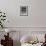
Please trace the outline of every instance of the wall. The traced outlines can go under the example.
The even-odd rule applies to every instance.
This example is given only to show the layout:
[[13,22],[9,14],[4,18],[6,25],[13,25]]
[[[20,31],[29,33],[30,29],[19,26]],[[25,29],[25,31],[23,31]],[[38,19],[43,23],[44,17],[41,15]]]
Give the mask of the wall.
[[32,26],[35,26],[46,27],[46,23],[45,25],[46,21],[45,22],[46,19],[46,5],[45,7],[46,2],[45,4],[46,0],[33,0],[32,3]]
[[[6,25],[8,27],[46,27],[46,7],[45,3],[46,5],[46,0],[0,0],[0,8],[1,10],[6,12],[7,17],[8,21]],[[28,9],[29,7],[28,12],[28,16],[20,16],[20,6],[22,5],[28,5]],[[32,14],[30,13],[31,11],[31,6],[32,8]],[[32,2],[32,7],[31,5]]]

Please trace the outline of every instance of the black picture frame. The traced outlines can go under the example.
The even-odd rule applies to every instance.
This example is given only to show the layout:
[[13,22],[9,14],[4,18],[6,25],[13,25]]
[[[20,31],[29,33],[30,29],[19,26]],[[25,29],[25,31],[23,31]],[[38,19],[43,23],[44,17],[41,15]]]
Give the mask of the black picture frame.
[[28,16],[28,6],[20,6],[20,16]]

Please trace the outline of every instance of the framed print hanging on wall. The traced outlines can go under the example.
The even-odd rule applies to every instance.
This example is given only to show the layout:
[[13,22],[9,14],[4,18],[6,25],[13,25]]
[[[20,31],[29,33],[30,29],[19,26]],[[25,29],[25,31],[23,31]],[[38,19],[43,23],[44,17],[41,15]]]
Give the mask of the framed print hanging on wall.
[[28,16],[28,6],[21,6],[20,9],[20,16]]

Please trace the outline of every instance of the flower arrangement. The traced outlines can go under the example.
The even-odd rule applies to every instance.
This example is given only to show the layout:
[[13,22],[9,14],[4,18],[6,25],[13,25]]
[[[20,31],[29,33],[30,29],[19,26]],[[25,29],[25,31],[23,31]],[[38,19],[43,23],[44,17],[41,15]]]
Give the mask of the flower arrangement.
[[3,28],[4,27],[4,23],[6,19],[6,15],[4,14],[7,14],[1,11],[0,12],[0,27]]

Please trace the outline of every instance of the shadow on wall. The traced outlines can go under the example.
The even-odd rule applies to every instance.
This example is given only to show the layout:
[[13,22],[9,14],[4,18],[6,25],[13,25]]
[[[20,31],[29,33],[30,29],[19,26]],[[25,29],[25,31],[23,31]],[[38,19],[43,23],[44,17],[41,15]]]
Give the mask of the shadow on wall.
[[14,40],[13,41],[13,46],[21,46],[21,45],[20,41]]

